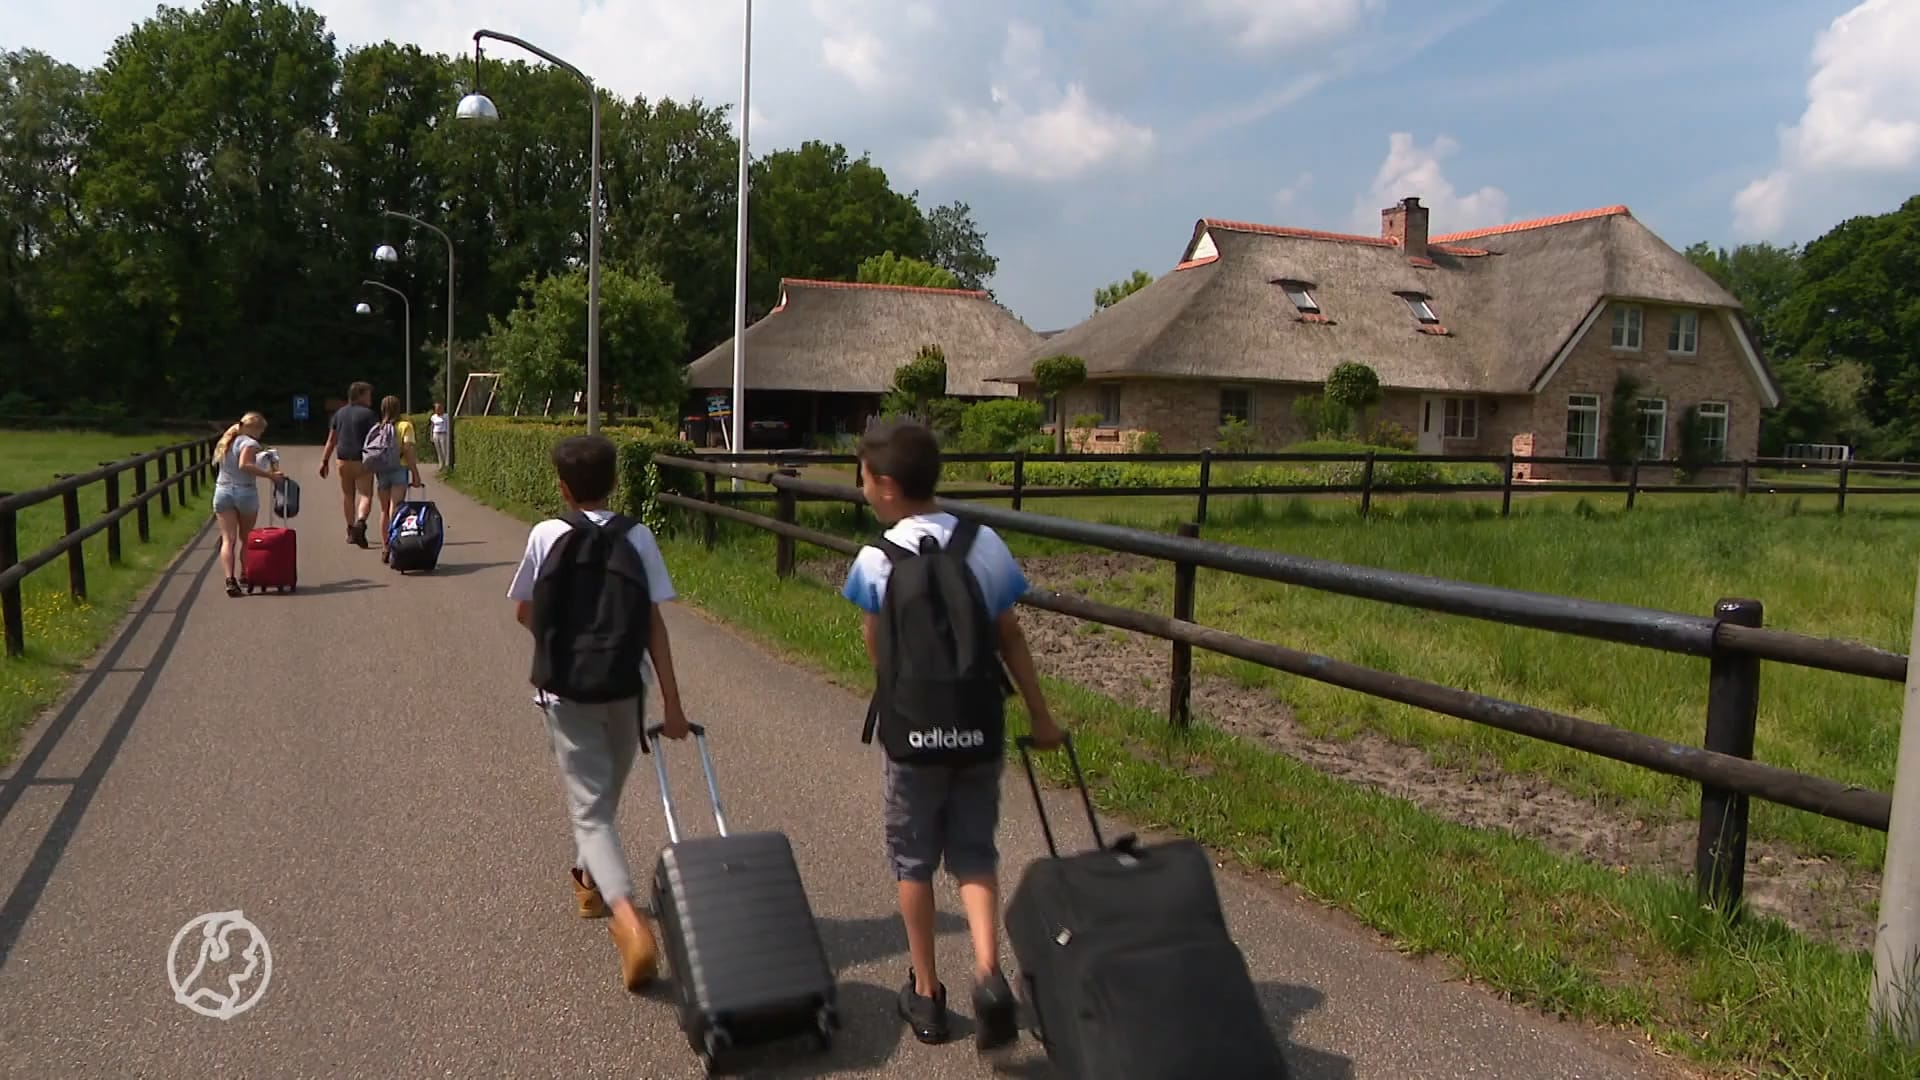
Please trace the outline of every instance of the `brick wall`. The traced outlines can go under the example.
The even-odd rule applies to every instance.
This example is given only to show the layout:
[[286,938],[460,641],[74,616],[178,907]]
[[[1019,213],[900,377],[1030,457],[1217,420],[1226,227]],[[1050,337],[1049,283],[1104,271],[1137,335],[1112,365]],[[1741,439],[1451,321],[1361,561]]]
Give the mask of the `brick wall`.
[[[1668,352],[1669,331],[1682,309],[1639,303],[1642,314],[1642,333],[1639,350],[1613,348],[1612,331],[1615,303],[1603,312],[1533,404],[1530,427],[1536,452],[1544,456],[1566,456],[1569,395],[1590,393],[1599,399],[1597,451],[1603,460],[1593,468],[1536,466],[1533,479],[1601,479],[1607,477],[1604,461],[1613,386],[1619,372],[1629,372],[1641,381],[1640,397],[1666,400],[1665,445],[1661,456],[1670,459],[1680,456],[1680,423],[1687,408],[1709,400],[1728,404],[1726,458],[1734,461],[1756,455],[1761,418],[1761,393],[1737,339],[1718,311],[1700,309],[1697,351],[1689,355]],[[1666,470],[1641,470],[1646,482],[1667,482]]]
[[[1247,387],[1253,396],[1252,426],[1256,446],[1275,448],[1311,437],[1294,417],[1294,402],[1305,389],[1286,386],[1222,383],[1205,380],[1133,379],[1125,380],[1092,380],[1068,393],[1064,411],[1068,422],[1081,415],[1101,412],[1102,385],[1119,386],[1119,427],[1095,430],[1087,448],[1089,452],[1123,452],[1133,449],[1136,437],[1149,430],[1158,434],[1164,452],[1192,452],[1217,445],[1222,386]],[[1069,431],[1070,447],[1078,432]],[[1038,399],[1038,394],[1028,390],[1028,396]]]

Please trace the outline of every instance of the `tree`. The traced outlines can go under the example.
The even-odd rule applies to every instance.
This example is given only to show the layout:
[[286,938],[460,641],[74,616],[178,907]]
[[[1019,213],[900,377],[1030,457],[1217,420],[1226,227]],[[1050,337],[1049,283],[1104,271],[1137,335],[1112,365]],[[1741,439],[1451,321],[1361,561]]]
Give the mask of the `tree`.
[[1087,373],[1084,361],[1080,357],[1057,355],[1035,360],[1033,374],[1039,392],[1051,399],[1055,431],[1055,453],[1065,454],[1067,424],[1064,410],[1066,394],[1086,381]]
[[751,165],[750,250],[750,298],[758,313],[768,312],[777,300],[781,276],[845,281],[853,278],[863,260],[888,251],[920,260],[929,254],[928,224],[912,199],[891,189],[885,172],[864,155],[851,161],[842,145],[808,140],[797,150],[781,150]]
[[894,378],[894,390],[913,402],[916,416],[927,418],[929,402],[946,395],[947,366],[943,350],[937,344],[928,344],[920,347],[914,360],[897,369]]
[[[684,396],[685,323],[669,285],[650,267],[634,273],[616,265],[601,267],[600,352],[603,384],[617,391],[618,399],[655,414],[676,410]],[[495,319],[483,345],[490,360],[500,368],[505,394],[543,402],[551,397],[570,402],[575,391],[584,390],[588,284],[584,267],[565,273],[527,282],[527,296],[503,321]],[[614,394],[603,394],[603,405],[614,400]]]
[[1783,347],[1780,324],[1783,306],[1800,283],[1800,250],[1796,245],[1783,248],[1766,243],[1741,245],[1731,250],[1713,248],[1702,242],[1690,246],[1685,253],[1686,257],[1740,300],[1754,330],[1756,346],[1764,356],[1779,357]]
[[1154,278],[1144,270],[1136,269],[1130,277],[1096,289],[1094,295],[1095,311],[1108,308],[1153,283]]
[[998,260],[987,252],[984,234],[973,221],[968,203],[957,201],[926,212],[927,236],[927,259],[951,273],[959,283],[957,287],[973,290],[986,290],[986,283],[997,271]]
[[959,289],[961,285],[955,275],[942,267],[921,260],[897,256],[894,252],[888,251],[883,254],[866,259],[859,266],[855,280],[865,283],[911,286],[945,289]]
[[1361,363],[1348,361],[1337,365],[1329,375],[1324,386],[1324,397],[1327,402],[1339,408],[1354,419],[1360,430],[1364,430],[1366,410],[1378,403],[1382,396],[1378,374],[1370,367]]

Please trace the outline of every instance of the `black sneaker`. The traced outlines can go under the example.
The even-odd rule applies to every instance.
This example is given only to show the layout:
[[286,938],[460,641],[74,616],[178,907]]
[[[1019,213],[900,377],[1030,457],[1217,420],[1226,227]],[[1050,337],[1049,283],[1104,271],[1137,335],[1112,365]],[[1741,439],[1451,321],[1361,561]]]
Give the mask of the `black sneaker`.
[[369,548],[367,524],[363,518],[355,524],[353,531],[353,542],[364,550]]
[[1016,1041],[1018,1037],[1018,1027],[1015,997],[1003,975],[996,970],[991,977],[976,984],[972,997],[978,1030],[976,1042],[978,1052],[984,1054],[1000,1049]]
[[901,1017],[907,1021],[920,1042],[931,1045],[945,1042],[948,1037],[946,991],[943,984],[937,984],[934,998],[929,998],[916,993],[914,974],[910,970],[906,982],[899,993],[898,1008]]

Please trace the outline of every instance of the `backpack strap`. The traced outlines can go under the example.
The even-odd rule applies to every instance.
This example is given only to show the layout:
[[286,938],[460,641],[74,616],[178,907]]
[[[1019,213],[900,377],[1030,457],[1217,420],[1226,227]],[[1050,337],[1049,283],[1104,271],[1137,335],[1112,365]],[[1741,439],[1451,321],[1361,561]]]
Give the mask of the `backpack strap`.
[[977,522],[966,519],[959,519],[946,547],[947,551],[964,559],[970,551],[972,546],[980,531],[980,526]]

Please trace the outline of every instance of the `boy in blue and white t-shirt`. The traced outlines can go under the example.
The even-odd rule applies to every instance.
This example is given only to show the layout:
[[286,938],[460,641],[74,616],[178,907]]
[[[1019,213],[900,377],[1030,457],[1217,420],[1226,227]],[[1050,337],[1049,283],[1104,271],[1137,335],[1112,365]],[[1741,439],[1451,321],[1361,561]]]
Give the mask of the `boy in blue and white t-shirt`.
[[[958,764],[897,761],[884,754],[884,809],[886,845],[909,941],[912,969],[899,997],[899,1010],[922,1043],[942,1043],[947,1037],[946,993],[935,967],[933,873],[943,862],[959,884],[975,957],[973,1001],[981,1053],[1012,1043],[1018,1035],[1014,998],[998,964],[998,854],[996,842],[1004,745],[993,747],[988,760]],[[861,439],[862,489],[877,518],[888,527],[883,538],[907,552],[918,552],[923,538],[931,536],[943,549],[953,538],[960,520],[937,509],[933,496],[941,469],[939,445],[928,428],[911,422],[876,427]],[[1064,741],[1042,694],[1033,660],[1013,609],[1029,585],[1003,539],[981,525],[967,550],[966,565],[978,582],[1000,655],[1026,703],[1035,747],[1052,750]],[[863,630],[870,658],[879,669],[878,633],[892,561],[879,547],[869,546],[858,552],[842,594],[864,611]]]

